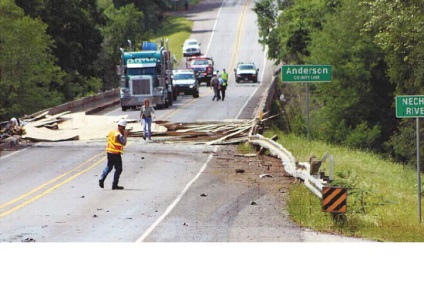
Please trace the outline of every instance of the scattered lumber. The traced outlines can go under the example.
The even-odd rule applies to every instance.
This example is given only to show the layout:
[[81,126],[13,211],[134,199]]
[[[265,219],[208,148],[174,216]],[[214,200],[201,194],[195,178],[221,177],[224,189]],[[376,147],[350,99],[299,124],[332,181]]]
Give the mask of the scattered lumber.
[[[127,121],[127,129],[130,130],[129,137],[143,137],[142,125],[138,119],[127,119],[127,115],[122,116],[88,115],[84,112],[79,112],[73,113],[66,111],[54,115],[50,115],[46,112],[41,113],[32,118],[26,118],[22,120],[25,133],[21,138],[36,142],[54,142],[72,140],[88,140],[105,139],[108,133],[111,129],[115,129],[118,121],[124,117]],[[233,144],[237,144],[248,141],[248,133],[252,126],[253,120],[232,120],[180,123],[161,120],[157,120],[152,123],[152,132],[154,137],[160,137],[162,143],[189,142],[196,144],[218,145]]]

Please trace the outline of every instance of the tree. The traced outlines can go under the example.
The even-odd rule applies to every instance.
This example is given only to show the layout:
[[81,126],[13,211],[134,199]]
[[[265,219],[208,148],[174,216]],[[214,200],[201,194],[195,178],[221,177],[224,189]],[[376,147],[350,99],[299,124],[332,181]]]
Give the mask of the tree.
[[52,53],[53,42],[46,32],[47,26],[39,20],[33,19],[24,15],[23,10],[16,6],[13,1],[5,0],[0,0],[0,40],[0,116],[1,120],[8,119],[13,116],[20,116],[38,111],[62,102],[62,98],[54,88],[61,82],[62,73],[59,68],[55,66],[55,59]]
[[15,4],[23,9],[26,15],[30,16],[33,18],[37,18],[43,10],[45,4],[45,0],[30,0],[32,1],[24,0],[15,0]]
[[349,146],[361,148],[370,148],[378,151],[382,151],[383,142],[389,139],[395,120],[395,114],[390,112],[393,101],[392,94],[393,88],[390,84],[385,74],[387,68],[384,61],[384,52],[374,43],[371,35],[361,33],[364,24],[368,17],[366,11],[354,0],[341,0],[338,7],[331,13],[327,15],[321,30],[316,30],[311,36],[312,40],[309,48],[311,55],[306,61],[313,64],[331,64],[333,68],[333,78],[331,83],[317,84],[314,93],[315,102],[319,105],[319,110],[313,113],[316,132],[315,136],[321,139],[335,143],[342,143]]
[[275,32],[275,28],[278,26],[276,21],[279,11],[277,3],[272,0],[262,0],[255,3],[253,10],[257,15],[259,38],[259,43],[263,45],[268,47],[268,58],[278,61],[279,47],[280,43]]
[[103,73],[102,72],[103,86],[108,89],[118,86],[118,77],[116,74],[116,67],[119,63],[120,57],[120,53],[119,48],[127,49],[128,44],[127,40],[131,40],[136,46],[141,45],[142,39],[147,40],[144,28],[144,15],[142,11],[137,10],[133,4],[130,4],[117,9],[110,7],[104,12],[108,20],[108,24],[103,30],[104,39],[103,46],[103,51],[99,59],[99,63],[102,67]]
[[133,4],[138,10],[142,11],[145,16],[143,23],[146,31],[151,32],[157,31],[164,17],[163,12],[172,7],[170,1],[160,0],[113,0],[116,10],[129,4]]
[[27,14],[35,18],[39,18],[48,25],[47,31],[54,41],[53,52],[57,59],[57,63],[66,73],[63,84],[58,90],[65,95],[65,99],[69,101],[91,92],[97,92],[101,87],[99,81],[95,79],[101,72],[100,67],[95,64],[101,51],[101,46],[103,38],[100,28],[104,26],[106,22],[102,11],[98,9],[96,0],[36,0],[35,4],[28,4],[32,1],[17,1],[24,8]]
[[[361,2],[370,15],[363,30],[369,34],[373,34],[375,41],[385,53],[385,60],[388,66],[387,74],[396,88],[392,95],[394,100],[394,95],[422,95],[424,90],[424,7],[421,0],[398,1],[392,0],[381,1],[372,0],[363,0]],[[415,164],[416,160],[414,154],[416,150],[415,141],[412,136],[415,134],[415,120],[408,120],[404,119],[399,122],[399,128],[393,128],[393,135],[390,140],[386,143],[387,149],[394,158],[404,162],[410,162]],[[424,146],[419,150],[424,152]],[[394,113],[394,109],[390,112]]]
[[309,56],[308,46],[311,40],[310,35],[316,30],[320,30],[325,19],[326,13],[329,13],[333,10],[326,6],[326,1],[322,0],[296,1],[281,1],[263,0],[256,3],[254,10],[258,15],[260,43],[268,46],[268,58],[275,60],[275,64],[282,63],[304,63],[304,57]]
[[424,91],[424,31],[424,6],[421,0],[398,1],[394,0],[381,1],[373,0],[363,0],[362,3],[366,8],[371,17],[366,23],[364,31],[370,33],[374,33],[375,42],[379,45],[386,54],[386,60],[389,68],[388,72],[392,81],[396,86],[396,92],[399,94],[422,94]]

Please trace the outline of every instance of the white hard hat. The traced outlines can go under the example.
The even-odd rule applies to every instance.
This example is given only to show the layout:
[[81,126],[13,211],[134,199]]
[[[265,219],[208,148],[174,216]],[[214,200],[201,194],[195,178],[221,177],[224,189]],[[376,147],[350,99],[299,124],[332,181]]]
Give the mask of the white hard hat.
[[126,127],[127,123],[125,119],[122,119],[118,121],[118,125],[121,126]]

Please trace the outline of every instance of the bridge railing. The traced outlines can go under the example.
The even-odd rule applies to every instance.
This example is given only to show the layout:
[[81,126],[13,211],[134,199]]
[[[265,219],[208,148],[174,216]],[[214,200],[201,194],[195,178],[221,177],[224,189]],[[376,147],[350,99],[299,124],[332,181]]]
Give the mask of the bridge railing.
[[115,89],[107,91],[91,96],[87,97],[60,105],[52,107],[48,109],[40,111],[29,116],[31,117],[35,117],[40,114],[47,112],[50,115],[58,114],[66,111],[75,112],[80,112],[85,111],[87,114],[95,111],[100,108],[104,108],[108,106],[112,106],[120,101],[119,93],[119,89]]

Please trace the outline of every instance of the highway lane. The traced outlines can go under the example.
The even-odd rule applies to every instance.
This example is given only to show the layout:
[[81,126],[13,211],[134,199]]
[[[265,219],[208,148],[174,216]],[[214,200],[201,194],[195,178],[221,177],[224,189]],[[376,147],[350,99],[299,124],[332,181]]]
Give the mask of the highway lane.
[[[221,166],[216,167],[215,155],[222,147],[183,143],[177,144],[165,144],[159,140],[145,141],[141,138],[130,138],[123,157],[124,167],[120,182],[126,189],[119,191],[111,191],[112,172],[107,179],[103,190],[98,185],[98,179],[106,163],[105,156],[106,137],[93,140],[35,144],[30,148],[10,154],[3,151],[0,157],[0,242],[34,241],[39,242],[114,242],[181,241],[308,241],[305,231],[296,228],[285,220],[275,223],[274,227],[266,226],[266,234],[262,235],[260,226],[242,231],[243,220],[249,219],[248,201],[238,199],[250,197],[250,192],[255,193],[256,186],[241,190],[237,184],[232,187],[232,179],[229,175],[215,183],[215,175],[218,171],[224,171]],[[200,41],[207,54],[213,56],[218,69],[226,68],[231,76],[225,102],[212,102],[212,90],[202,85],[199,99],[181,95],[171,108],[156,111],[156,119],[178,122],[188,122],[245,118],[251,118],[261,95],[266,89],[274,69],[264,56],[264,52],[257,41],[257,29],[253,9],[254,1],[224,1],[210,0],[204,2],[208,10],[192,10],[187,16],[194,21],[193,36]],[[260,69],[260,83],[235,83],[232,70],[238,61],[254,61]],[[108,115],[124,115],[134,119],[138,118],[139,110],[124,112],[117,106],[103,112]],[[198,202],[200,192],[221,194],[216,201],[207,203],[207,208]],[[186,220],[194,215],[199,217],[199,223],[205,224],[189,232],[183,225]],[[222,209],[231,209],[231,219],[226,219]],[[228,188],[232,190],[231,195],[224,193]],[[233,229],[235,221],[239,227]]]
[[[124,171],[121,177],[121,184],[125,187],[124,191],[117,192],[110,189],[112,172],[106,181],[104,191],[98,187],[98,178],[106,162],[104,154],[105,139],[52,143],[38,143],[29,148],[0,159],[0,241],[70,241],[137,241],[178,197],[195,177],[201,175],[200,171],[216,148],[210,146],[179,144],[157,144],[144,141],[140,138],[130,138],[124,154]],[[204,51],[209,55],[214,56],[217,68],[226,67],[230,74],[236,60],[237,50],[247,44],[239,42],[244,38],[241,33],[249,30],[244,23],[245,15],[253,13],[247,8],[254,2],[248,1],[224,1],[206,1],[213,4],[213,9],[199,13],[195,11],[191,16],[194,21],[193,35],[201,41]],[[189,96],[180,96],[173,106],[167,109],[157,111],[157,118],[177,122],[184,122],[231,119],[239,117],[248,100],[254,95],[259,99],[259,93],[254,94],[260,84],[249,84],[237,86],[231,82],[225,102],[211,102],[212,90],[202,85],[200,98],[196,99]],[[125,114],[130,118],[138,118],[138,110],[122,112],[119,107],[107,111],[109,115]],[[258,65],[263,68],[263,55],[254,39],[257,50],[256,54],[261,60]],[[20,178],[11,182],[9,178]],[[245,59],[257,61],[258,58]],[[221,45],[225,41],[229,45]],[[251,35],[257,34],[251,31]]]
[[[39,242],[93,242],[136,241],[158,217],[175,199],[198,172],[208,156],[206,149],[213,151],[213,147],[197,146],[147,144],[131,137],[124,155],[124,171],[121,177],[121,182],[125,187],[125,191],[111,191],[111,175],[107,180],[103,191],[98,185],[98,178],[105,164],[104,149],[104,142],[67,142],[49,144],[39,144],[29,149],[1,159],[0,227],[0,241],[9,242],[31,240]],[[15,177],[19,177],[19,182],[4,183]],[[28,158],[48,158],[43,162],[32,160]],[[28,169],[27,174],[20,172],[22,166]]]

